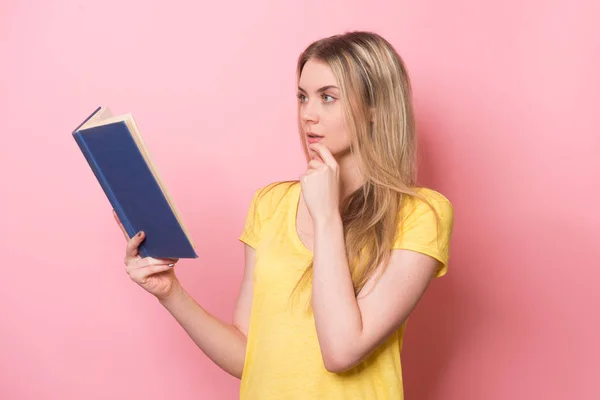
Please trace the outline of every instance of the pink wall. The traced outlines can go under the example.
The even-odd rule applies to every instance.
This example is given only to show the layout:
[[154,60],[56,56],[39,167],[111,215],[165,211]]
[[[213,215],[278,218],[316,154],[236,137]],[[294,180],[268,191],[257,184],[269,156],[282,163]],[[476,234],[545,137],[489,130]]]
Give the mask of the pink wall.
[[596,1],[468,1],[368,2],[363,1],[223,2],[68,1],[3,1],[0,7],[0,158],[1,254],[0,399],[235,399],[239,383],[210,363],[159,304],[127,278],[122,263],[124,242],[106,201],[69,132],[98,104],[108,104],[116,112],[133,112],[155,160],[199,248],[200,261],[181,261],[177,274],[198,301],[222,318],[230,318],[243,266],[242,244],[236,242],[253,189],[272,180],[297,178],[304,166],[295,126],[294,67],[298,53],[313,39],[350,29],[376,30],[394,43],[410,67],[424,149],[423,182],[445,193],[455,204],[456,221],[450,274],[434,284],[409,323],[404,354],[407,399],[481,400],[528,399],[598,399],[600,304],[596,288],[600,215],[595,204],[600,195],[600,111],[600,34],[596,26],[600,11]]

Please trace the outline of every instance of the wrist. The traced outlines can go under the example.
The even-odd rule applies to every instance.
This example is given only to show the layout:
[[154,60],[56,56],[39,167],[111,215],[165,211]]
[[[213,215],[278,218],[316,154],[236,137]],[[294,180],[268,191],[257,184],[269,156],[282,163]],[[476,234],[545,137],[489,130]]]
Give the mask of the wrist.
[[339,212],[332,212],[332,213],[314,218],[313,223],[315,231],[329,230],[339,225],[340,226],[342,225],[342,221],[341,216]]
[[180,300],[186,296],[186,293],[179,281],[175,279],[172,284],[171,290],[163,296],[157,297],[159,301],[163,306],[167,307],[174,302]]

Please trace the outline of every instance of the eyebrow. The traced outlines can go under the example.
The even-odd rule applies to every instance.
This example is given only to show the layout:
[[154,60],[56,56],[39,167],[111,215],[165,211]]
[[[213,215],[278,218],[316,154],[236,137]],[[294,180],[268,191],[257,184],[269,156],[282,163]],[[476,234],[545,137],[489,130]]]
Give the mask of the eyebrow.
[[[324,86],[317,90],[318,93],[321,93],[326,91],[330,89],[339,89],[337,86],[333,85],[326,85],[328,86]],[[307,93],[303,88],[299,87],[298,86],[298,90],[302,92]]]

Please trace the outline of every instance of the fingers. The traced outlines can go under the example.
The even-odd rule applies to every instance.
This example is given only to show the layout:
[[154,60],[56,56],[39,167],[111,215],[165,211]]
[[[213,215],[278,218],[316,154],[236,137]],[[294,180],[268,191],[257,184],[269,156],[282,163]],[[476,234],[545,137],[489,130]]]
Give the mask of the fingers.
[[[126,271],[130,276],[134,277],[147,276],[151,274],[156,272],[158,266],[158,269],[163,270],[169,269],[174,267],[179,260],[175,258],[158,258],[146,257],[134,260],[130,258],[126,259]],[[162,267],[167,267],[163,269]]]
[[337,168],[337,162],[328,148],[324,145],[320,143],[313,143],[309,145],[309,148],[316,152],[318,156],[322,159],[325,164],[332,168]]
[[131,240],[130,239],[124,227],[114,209],[113,210],[113,214],[114,218],[118,224],[126,240],[127,241]]
[[324,164],[321,162],[314,159],[308,163],[308,169],[317,169],[323,166]]
[[319,155],[314,149],[310,149],[312,150],[311,160],[315,160],[321,162],[321,163],[325,163],[321,157]]
[[132,257],[131,258],[135,257],[139,254],[138,250],[139,246],[144,239],[145,237],[145,233],[141,231],[129,240],[126,249],[126,258]]
[[155,274],[167,271],[173,269],[174,264],[166,264],[162,263],[164,264],[152,265],[148,266],[129,271],[130,278],[135,281],[142,282],[148,277]]
[[164,258],[157,258],[147,257],[142,259],[141,259],[135,264],[137,264],[137,268],[143,268],[153,266],[167,264],[165,265],[172,264],[173,264],[177,263],[178,259]]
[[133,262],[130,258],[126,264],[128,270],[132,270],[141,269],[152,266],[161,265],[167,265],[171,264],[174,266],[178,261],[178,259],[168,258],[160,258],[146,257],[144,258],[139,258]]

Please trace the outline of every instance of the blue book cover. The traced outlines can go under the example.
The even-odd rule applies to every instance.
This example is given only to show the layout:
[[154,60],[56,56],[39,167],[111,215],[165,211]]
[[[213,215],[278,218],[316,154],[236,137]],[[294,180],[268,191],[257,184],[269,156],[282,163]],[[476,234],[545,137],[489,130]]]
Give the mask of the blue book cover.
[[131,114],[113,116],[107,107],[99,107],[72,132],[74,139],[130,238],[142,229],[147,236],[139,247],[140,257],[169,258],[197,258],[194,244],[182,221],[152,160]]

